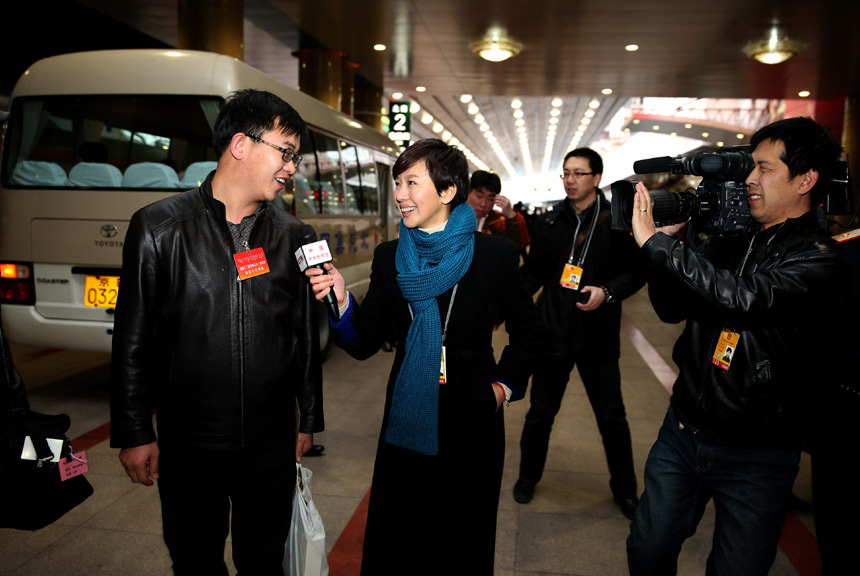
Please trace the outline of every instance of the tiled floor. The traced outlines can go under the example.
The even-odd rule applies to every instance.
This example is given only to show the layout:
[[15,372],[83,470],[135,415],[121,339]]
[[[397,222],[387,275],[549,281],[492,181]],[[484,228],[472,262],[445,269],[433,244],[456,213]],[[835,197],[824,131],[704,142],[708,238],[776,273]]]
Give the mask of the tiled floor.
[[[508,446],[497,535],[496,572],[498,576],[537,576],[541,575],[616,576],[626,573],[625,541],[629,524],[612,502],[602,447],[594,418],[578,376],[575,371],[553,433],[546,472],[531,503],[521,506],[510,497],[519,460],[518,440],[528,401],[514,403],[506,412]],[[156,489],[132,485],[125,476],[113,451],[102,441],[87,449],[94,496],[50,527],[34,533],[0,529],[0,575],[170,575],[170,562],[160,535],[160,511]],[[350,523],[368,491],[386,381],[392,355],[382,352],[366,362],[356,362],[334,348],[324,366],[327,431],[315,439],[326,447],[322,456],[305,460],[314,475],[312,492],[325,523],[333,576],[357,576],[355,568],[361,531],[358,519]],[[674,368],[670,358],[671,346],[681,328],[658,322],[643,292],[625,302],[625,328],[622,332],[622,363],[623,389],[632,432],[635,462],[640,481],[646,457],[665,413],[669,396],[662,385]],[[72,439],[92,430],[101,435],[108,419],[106,354],[14,348],[12,353],[29,386],[32,408],[46,413],[66,411],[73,417]],[[787,553],[781,549],[770,574],[774,576],[817,575],[811,513],[794,511],[789,520],[796,542]],[[687,541],[681,554],[679,575],[701,575],[709,548],[714,517],[711,506],[696,535]],[[808,457],[804,456],[794,493],[805,501],[811,500]],[[456,536],[467,538],[466,527],[451,523]],[[505,343],[505,333],[497,333],[498,351]]]

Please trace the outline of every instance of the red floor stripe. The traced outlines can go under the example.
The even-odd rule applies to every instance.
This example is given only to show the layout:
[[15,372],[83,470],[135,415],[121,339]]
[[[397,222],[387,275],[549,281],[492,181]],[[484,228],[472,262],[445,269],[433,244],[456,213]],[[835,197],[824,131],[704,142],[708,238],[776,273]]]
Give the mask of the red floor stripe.
[[76,452],[82,450],[87,450],[108,439],[110,434],[110,421],[94,429],[79,436],[71,441],[71,446]]
[[816,538],[803,523],[790,511],[787,516],[780,540],[779,545],[792,564],[798,571],[801,576],[821,576],[821,560]]
[[360,572],[364,536],[370,491],[368,491],[359,505],[328,556],[329,576],[357,576]]

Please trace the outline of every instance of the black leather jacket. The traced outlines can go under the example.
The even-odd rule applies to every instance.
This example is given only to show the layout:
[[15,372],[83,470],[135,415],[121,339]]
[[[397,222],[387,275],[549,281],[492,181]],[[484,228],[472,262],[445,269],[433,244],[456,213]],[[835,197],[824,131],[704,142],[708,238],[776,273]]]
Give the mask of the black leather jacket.
[[[610,360],[619,358],[620,352],[621,301],[638,291],[645,283],[644,273],[637,265],[637,247],[630,234],[611,229],[610,204],[599,190],[601,214],[585,256],[581,286],[607,286],[614,293],[615,303],[605,302],[593,312],[583,312],[576,307],[577,292],[559,285],[565,264],[569,258],[577,225],[577,216],[569,200],[565,199],[555,205],[553,209],[536,220],[531,235],[531,245],[521,271],[531,294],[543,287],[538,303],[538,309],[543,325],[548,332],[547,349],[555,354],[569,353],[572,349],[577,350],[581,357]],[[593,203],[580,214],[582,223],[579,229],[582,239],[575,252],[575,259],[579,259],[588,241],[586,236],[592,225],[595,207]]]
[[112,349],[111,446],[134,447],[155,441],[151,411],[156,407],[159,442],[169,441],[196,448],[235,449],[256,441],[260,436],[294,435],[296,401],[300,411],[299,432],[311,433],[323,430],[322,374],[318,340],[317,304],[294,256],[302,222],[283,211],[265,203],[253,227],[248,244],[251,249],[262,246],[271,272],[239,282],[224,205],[212,198],[211,175],[200,187],[149,205],[133,215],[126,237]]
[[[710,442],[761,449],[779,448],[800,449],[810,416],[811,396],[822,381],[821,346],[837,309],[844,304],[851,289],[851,273],[847,261],[833,241],[819,227],[812,212],[748,236],[712,239],[698,251],[672,237],[658,233],[643,245],[642,252],[650,269],[648,295],[662,321],[676,323],[686,320],[686,327],[674,346],[673,358],[680,371],[674,386],[671,404],[678,420]],[[728,371],[713,362],[720,334],[725,328],[740,335]]]

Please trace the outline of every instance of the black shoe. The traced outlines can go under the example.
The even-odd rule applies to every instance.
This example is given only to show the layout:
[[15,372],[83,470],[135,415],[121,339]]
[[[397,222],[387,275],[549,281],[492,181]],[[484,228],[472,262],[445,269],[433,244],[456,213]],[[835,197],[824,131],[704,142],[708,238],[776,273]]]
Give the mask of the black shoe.
[[313,457],[321,455],[324,450],[324,446],[322,445],[313,444],[312,447],[305,452],[304,456],[309,457]]
[[620,506],[622,512],[624,516],[630,520],[634,519],[638,508],[639,500],[636,496],[632,497],[628,497],[624,498],[616,499],[616,501]]
[[513,489],[513,497],[516,502],[521,503],[527,503],[531,501],[534,495],[535,483],[528,481],[518,479]]

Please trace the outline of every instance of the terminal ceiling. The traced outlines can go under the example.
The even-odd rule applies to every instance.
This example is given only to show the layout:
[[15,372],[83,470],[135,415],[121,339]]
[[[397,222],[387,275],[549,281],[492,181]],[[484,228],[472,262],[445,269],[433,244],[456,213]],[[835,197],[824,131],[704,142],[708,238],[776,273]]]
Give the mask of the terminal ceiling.
[[[551,98],[560,97],[564,101],[554,153],[548,164],[555,170],[589,102],[596,98],[602,103],[582,143],[597,139],[610,117],[632,97],[662,97],[732,99],[795,99],[799,90],[809,90],[812,98],[823,100],[858,94],[860,67],[860,3],[831,0],[726,0],[707,2],[691,0],[493,0],[245,0],[244,61],[296,86],[298,60],[291,54],[301,46],[312,45],[342,52],[358,66],[357,73],[381,85],[387,95],[396,91],[415,101],[497,171],[504,171],[459,96],[470,93],[518,172],[522,170],[522,155],[516,139],[510,100],[520,97],[526,110],[533,164],[541,163]],[[92,9],[169,46],[177,46],[177,0],[79,0],[83,8]],[[805,42],[805,49],[786,63],[768,66],[748,58],[741,49],[749,41],[763,36],[775,21],[791,37]],[[484,61],[472,53],[468,45],[494,26],[503,28],[524,47],[518,56],[498,63]],[[23,38],[50,46],[53,37],[43,18],[33,15]],[[75,50],[73,40],[52,46],[55,52]],[[416,118],[416,136],[432,135]],[[39,54],[18,41],[17,54]],[[388,46],[384,53],[372,50],[376,42]],[[632,42],[640,47],[635,53],[624,50]],[[600,92],[608,87],[613,91],[608,97]]]

